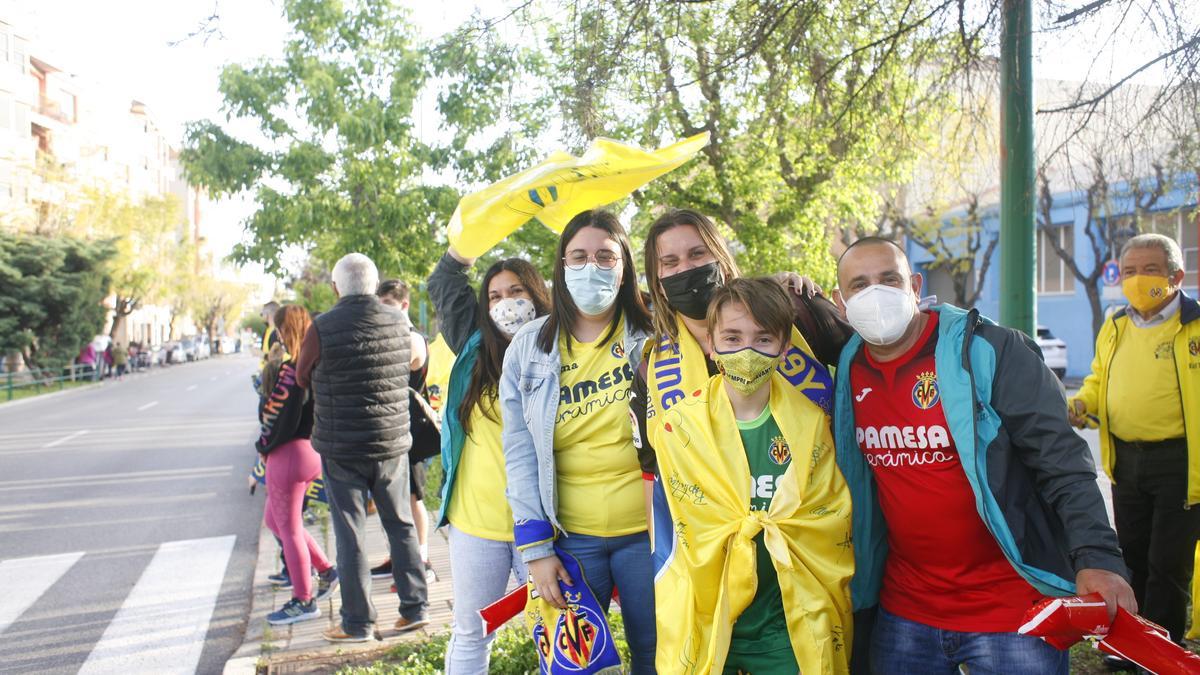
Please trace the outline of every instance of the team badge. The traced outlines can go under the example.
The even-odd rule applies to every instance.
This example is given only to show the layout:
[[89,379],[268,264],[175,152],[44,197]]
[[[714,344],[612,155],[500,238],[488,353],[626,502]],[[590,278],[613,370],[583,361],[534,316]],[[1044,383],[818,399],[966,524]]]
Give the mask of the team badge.
[[915,406],[923,410],[927,410],[931,408],[940,401],[940,391],[937,384],[936,373],[932,372],[924,372],[919,375],[912,391],[912,400]]
[[1162,343],[1156,347],[1154,353],[1155,359],[1173,359],[1173,349],[1170,341]]
[[768,450],[768,454],[771,461],[777,465],[782,465],[786,464],[790,461],[791,455],[790,448],[783,436],[774,436]]
[[1192,357],[1200,356],[1200,338],[1194,338],[1190,340],[1188,345],[1189,353]]
[[622,342],[618,341],[613,344],[611,349],[611,353],[614,358],[622,359],[625,358],[625,351]]

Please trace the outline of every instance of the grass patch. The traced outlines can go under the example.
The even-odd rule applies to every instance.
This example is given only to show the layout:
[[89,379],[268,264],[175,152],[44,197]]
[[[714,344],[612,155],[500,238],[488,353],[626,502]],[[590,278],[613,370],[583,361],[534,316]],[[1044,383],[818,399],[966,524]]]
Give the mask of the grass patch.
[[[43,385],[23,384],[19,386],[14,386],[11,393],[13,401],[37,396],[62,390],[74,389],[97,384],[96,382],[79,380],[69,381],[57,382]],[[0,380],[0,405],[9,401],[9,391],[5,381]]]

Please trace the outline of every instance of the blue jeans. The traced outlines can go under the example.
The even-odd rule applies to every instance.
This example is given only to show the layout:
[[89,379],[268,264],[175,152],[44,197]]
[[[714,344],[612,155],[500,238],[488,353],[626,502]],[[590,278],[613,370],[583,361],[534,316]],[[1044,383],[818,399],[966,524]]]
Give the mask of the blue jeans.
[[485,635],[480,610],[504,596],[511,583],[524,585],[527,575],[526,568],[513,542],[486,539],[467,534],[450,523],[448,527],[451,573],[453,580],[453,627],[445,658],[445,675],[475,675],[489,672],[490,645],[496,634]]
[[1011,633],[969,633],[939,629],[899,617],[880,607],[873,630],[870,652],[871,671],[873,675],[959,675],[961,664],[973,675],[1067,675],[1069,671],[1069,653],[1055,648],[1037,638]]
[[614,586],[619,590],[619,600],[632,662],[630,672],[634,675],[655,673],[656,633],[653,573],[648,533],[641,533],[615,537],[601,537],[569,533],[556,541],[559,546],[578,560],[586,577],[586,581],[603,609],[607,611],[611,602]]

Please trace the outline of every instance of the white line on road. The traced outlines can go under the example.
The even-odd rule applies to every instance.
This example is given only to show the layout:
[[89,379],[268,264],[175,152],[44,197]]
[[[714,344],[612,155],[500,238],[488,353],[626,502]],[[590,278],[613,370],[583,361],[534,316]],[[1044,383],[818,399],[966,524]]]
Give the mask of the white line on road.
[[189,386],[186,389],[186,391],[192,391],[196,389],[197,387],[198,386],[194,384]]
[[81,430],[58,439],[44,445],[43,448],[50,448],[58,446],[88,433],[88,430]]
[[83,675],[142,672],[165,673],[194,673],[200,659],[209,625],[236,537],[228,536],[171,542],[161,545],[79,672]]
[[153,401],[137,408],[138,411],[144,411],[149,409],[157,405],[158,405],[158,401]]
[[79,552],[13,559],[0,562],[0,582],[6,590],[0,598],[0,633],[2,633],[69,569],[85,553]]

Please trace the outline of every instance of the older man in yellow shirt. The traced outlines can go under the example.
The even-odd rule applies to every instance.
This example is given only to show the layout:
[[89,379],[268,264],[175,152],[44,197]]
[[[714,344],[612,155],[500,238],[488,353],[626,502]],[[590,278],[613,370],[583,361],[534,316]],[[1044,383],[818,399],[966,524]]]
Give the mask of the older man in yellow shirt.
[[1180,290],[1184,277],[1180,247],[1172,240],[1156,233],[1134,236],[1122,249],[1120,261],[1124,293],[1130,305],[1105,322],[1097,339],[1092,371],[1070,405],[1071,422],[1083,427],[1092,418],[1099,423],[1103,466],[1113,481],[1113,500],[1118,538],[1133,579],[1133,586],[1142,615],[1168,629],[1173,640],[1183,641],[1195,547],[1200,528],[1200,432],[1200,304]]

